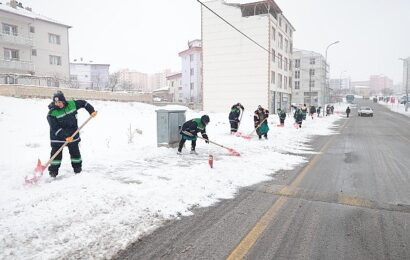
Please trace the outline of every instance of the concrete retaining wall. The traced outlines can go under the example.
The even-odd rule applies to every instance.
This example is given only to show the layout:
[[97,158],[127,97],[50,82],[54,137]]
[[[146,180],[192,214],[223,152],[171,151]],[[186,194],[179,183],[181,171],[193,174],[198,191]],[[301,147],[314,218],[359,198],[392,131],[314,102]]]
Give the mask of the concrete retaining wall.
[[105,100],[114,101],[135,102],[152,103],[152,93],[132,93],[120,92],[98,91],[78,89],[63,88],[41,87],[37,86],[17,85],[5,85],[0,84],[0,95],[5,96],[17,97],[22,98],[42,98],[51,99],[53,95],[57,90],[62,90],[66,98],[80,99],[91,100]]

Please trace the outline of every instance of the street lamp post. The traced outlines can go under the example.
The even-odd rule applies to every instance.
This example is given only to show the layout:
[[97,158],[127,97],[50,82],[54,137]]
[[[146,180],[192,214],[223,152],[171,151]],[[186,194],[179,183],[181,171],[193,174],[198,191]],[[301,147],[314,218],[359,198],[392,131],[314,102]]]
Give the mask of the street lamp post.
[[409,104],[409,101],[408,103],[409,99],[408,90],[409,74],[409,61],[408,59],[398,58],[401,60],[405,63],[406,63],[406,80],[405,85],[406,93],[406,97],[405,110],[407,113]]
[[326,103],[326,94],[328,86],[327,77],[327,54],[329,47],[336,44],[340,42],[341,41],[336,41],[332,43],[327,46],[325,53],[325,74],[324,72],[325,76],[325,87],[323,93],[323,102],[325,106]]

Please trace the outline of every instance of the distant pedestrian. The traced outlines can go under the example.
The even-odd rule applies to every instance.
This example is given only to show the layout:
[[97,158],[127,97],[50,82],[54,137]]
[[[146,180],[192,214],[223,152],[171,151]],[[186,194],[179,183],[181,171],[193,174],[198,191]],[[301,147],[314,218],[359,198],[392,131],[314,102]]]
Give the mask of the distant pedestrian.
[[348,119],[349,117],[349,115],[351,111],[349,107],[349,105],[346,109],[346,114]]
[[257,134],[260,140],[263,135],[266,138],[264,139],[268,139],[267,133],[269,132],[269,127],[267,121],[268,116],[269,118],[269,111],[261,106],[259,105],[257,110],[255,111],[254,116],[254,123]]
[[317,117],[320,117],[321,109],[320,105],[317,109]]
[[327,105],[326,108],[326,116],[330,115],[331,111],[330,105]]
[[297,109],[294,114],[295,124],[299,126],[297,127],[300,128],[302,127],[303,117],[304,116],[302,111],[301,109]]
[[195,150],[196,148],[197,133],[200,132],[206,143],[209,143],[209,139],[206,133],[206,126],[210,123],[210,119],[208,115],[204,115],[200,118],[196,118],[185,122],[182,126],[181,132],[180,133],[182,137],[179,143],[178,151],[177,154],[182,154],[182,149],[187,139],[191,141],[191,154],[197,154]]
[[284,123],[286,118],[286,114],[285,111],[279,108],[277,110],[279,119],[280,121],[280,125],[278,126],[283,127],[284,127]]
[[310,112],[309,110],[311,118],[313,119],[314,117],[315,112],[316,114],[316,109],[314,105],[313,104],[310,108]]
[[233,134],[237,132],[239,126],[240,120],[240,116],[242,112],[243,114],[244,109],[243,104],[242,106],[239,102],[231,107],[231,110],[229,114],[229,119],[231,130],[231,134]]
[[331,114],[334,114],[334,106],[332,105],[330,106]]

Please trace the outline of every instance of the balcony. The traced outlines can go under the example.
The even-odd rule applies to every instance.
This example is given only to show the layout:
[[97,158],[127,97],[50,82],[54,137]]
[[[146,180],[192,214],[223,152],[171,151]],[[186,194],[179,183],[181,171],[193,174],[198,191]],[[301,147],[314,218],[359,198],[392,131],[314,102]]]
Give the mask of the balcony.
[[12,60],[8,60],[0,59],[0,69],[12,71],[29,72],[34,71],[34,66],[32,62],[28,61]]
[[31,46],[33,46],[33,39],[29,37],[24,37],[20,35],[9,34],[2,32],[0,32],[0,42],[8,43],[16,45]]

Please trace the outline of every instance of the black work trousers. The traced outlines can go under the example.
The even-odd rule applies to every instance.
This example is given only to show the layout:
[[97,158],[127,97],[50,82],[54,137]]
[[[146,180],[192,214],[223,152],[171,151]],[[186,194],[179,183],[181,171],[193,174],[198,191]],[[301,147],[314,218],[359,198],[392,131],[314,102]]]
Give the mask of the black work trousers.
[[[76,142],[70,143],[66,146],[68,147],[71,159],[71,164],[73,168],[75,173],[77,173],[81,172],[82,165],[82,161],[80,152],[79,147],[79,143],[78,141]],[[63,157],[63,151],[61,151],[54,159],[50,164],[49,169],[48,167],[49,172],[58,173],[59,167],[61,166],[61,162]],[[51,155],[52,157],[63,144],[59,145],[53,144],[52,146]]]

